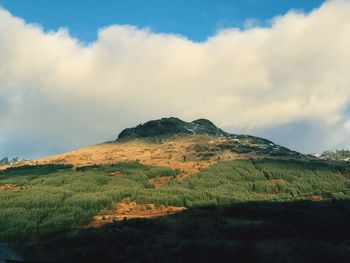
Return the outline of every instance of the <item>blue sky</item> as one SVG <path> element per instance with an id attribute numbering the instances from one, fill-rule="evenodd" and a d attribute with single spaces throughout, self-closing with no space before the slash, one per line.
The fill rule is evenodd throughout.
<path id="1" fill-rule="evenodd" d="M 122 1 L 114 0 L 62 0 L 58 1 L 40 0 L 0 0 L 0 5 L 16 16 L 23 18 L 26 22 L 39 24 L 46 30 L 56 30 L 61 27 L 69 27 L 70 34 L 83 42 L 93 42 L 96 38 L 98 29 L 113 24 L 130 24 L 141 28 L 148 27 L 154 32 L 181 34 L 194 41 L 205 41 L 207 37 L 213 35 L 219 28 L 234 27 L 243 28 L 246 20 L 253 20 L 264 26 L 273 17 L 284 14 L 291 9 L 295 9 L 305 12 L 309 11 L 320 6 L 325 1 L 319 0 L 215 0 L 126 0 Z"/>

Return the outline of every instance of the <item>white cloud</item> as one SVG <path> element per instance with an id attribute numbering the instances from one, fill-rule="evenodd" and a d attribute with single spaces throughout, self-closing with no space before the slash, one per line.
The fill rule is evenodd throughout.
<path id="1" fill-rule="evenodd" d="M 251 24 L 246 30 L 224 29 L 200 44 L 178 35 L 156 34 L 147 29 L 139 29 L 132 26 L 114 25 L 100 30 L 97 41 L 87 46 L 80 43 L 64 29 L 54 32 L 45 32 L 37 25 L 28 24 L 4 10 L 0 11 L 0 154 L 16 154 L 26 156 L 39 156 L 116 138 L 119 131 L 125 127 L 164 116 L 176 116 L 189 120 L 202 117 L 209 118 L 228 131 L 259 134 L 298 150 L 305 151 L 317 151 L 342 145 L 350 146 L 348 135 L 350 128 L 349 119 L 346 112 L 350 101 L 350 1 L 335 0 L 327 2 L 318 9 L 308 14 L 293 12 L 273 19 L 269 27 L 261 28 Z M 302 133 L 296 138 L 285 132 L 286 126 L 290 132 L 300 127 Z"/>

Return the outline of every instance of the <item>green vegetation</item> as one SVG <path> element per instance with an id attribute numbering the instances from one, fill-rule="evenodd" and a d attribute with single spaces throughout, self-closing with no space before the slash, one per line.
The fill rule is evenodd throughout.
<path id="1" fill-rule="evenodd" d="M 254 160 L 221 162 L 206 169 L 182 182 L 178 182 L 174 179 L 160 189 L 156 189 L 148 183 L 148 179 L 163 176 L 175 176 L 180 172 L 161 167 L 147 167 L 136 162 L 102 166 L 91 166 L 75 169 L 69 166 L 53 165 L 12 168 L 1 172 L 0 185 L 13 184 L 19 186 L 27 186 L 22 190 L 8 190 L 0 191 L 0 241 L 30 239 L 88 224 L 92 217 L 103 208 L 110 207 L 116 202 L 126 198 L 142 203 L 151 203 L 190 207 L 227 206 L 249 201 L 294 200 L 305 199 L 307 195 L 320 195 L 324 198 L 344 199 L 348 197 L 350 186 L 347 167 L 341 163 L 331 164 L 319 162 L 276 160 Z"/>
<path id="2" fill-rule="evenodd" d="M 2 173 L 3 179 L 0 180 L 0 185 L 13 184 L 20 186 L 28 186 L 23 190 L 10 190 L 0 191 L 0 237 L 2 241 L 26 239 L 44 234 L 87 224 L 93 216 L 102 208 L 111 206 L 117 201 L 130 196 L 136 196 L 139 190 L 150 188 L 154 187 L 148 183 L 148 179 L 162 175 L 175 175 L 175 171 L 165 168 L 143 166 L 137 163 L 122 163 L 114 165 L 88 169 L 84 171 L 75 171 L 71 169 L 57 170 L 53 173 L 43 174 L 43 170 L 51 170 L 52 166 L 42 167 L 23 167 L 17 170 L 19 174 L 15 175 L 13 169 Z M 111 172 L 119 171 L 122 176 L 108 176 Z"/>
<path id="3" fill-rule="evenodd" d="M 56 172 L 61 170 L 70 169 L 74 166 L 70 165 L 64 164 L 48 164 L 46 165 L 27 165 L 11 167 L 0 171 L 0 178 L 8 176 L 21 175 L 42 175 L 51 173 Z"/>
<path id="4" fill-rule="evenodd" d="M 259 160 L 233 161 L 221 162 L 206 169 L 197 174 L 191 176 L 185 181 L 180 183 L 173 181 L 167 185 L 157 190 L 147 190 L 139 192 L 138 196 L 134 197 L 139 202 L 149 202 L 190 207 L 215 206 L 221 206 L 230 205 L 245 201 L 278 200 L 283 200 L 287 199 L 294 200 L 301 199 L 311 195 L 321 195 L 325 198 L 333 197 L 340 198 L 347 198 L 350 187 L 350 182 L 346 177 L 347 171 L 346 167 L 338 165 L 336 166 L 318 162 L 299 161 L 289 160 L 267 160 Z"/>

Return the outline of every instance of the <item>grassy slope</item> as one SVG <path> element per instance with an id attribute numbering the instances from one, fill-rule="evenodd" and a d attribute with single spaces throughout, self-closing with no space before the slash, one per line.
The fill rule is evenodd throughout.
<path id="1" fill-rule="evenodd" d="M 46 170 L 41 167 L 31 168 L 9 172 L 3 172 L 0 181 L 0 185 L 10 184 L 30 186 L 22 191 L 0 191 L 0 239 L 4 241 L 26 239 L 87 224 L 96 213 L 104 207 L 108 207 L 120 200 L 127 197 L 142 203 L 151 203 L 191 207 L 220 206 L 230 205 L 241 202 L 260 200 L 272 200 L 288 198 L 292 200 L 299 199 L 304 195 L 316 195 L 327 192 L 338 192 L 333 194 L 325 194 L 333 198 L 347 198 L 348 192 L 343 190 L 350 189 L 349 181 L 346 177 L 348 171 L 344 166 L 300 161 L 261 160 L 250 160 L 240 161 L 233 161 L 221 162 L 206 169 L 182 182 L 178 182 L 174 179 L 167 185 L 159 189 L 155 189 L 148 183 L 148 179 L 160 176 L 175 176 L 176 172 L 166 168 L 144 166 L 137 163 L 123 163 L 107 166 L 86 167 L 79 170 L 74 170 L 67 167 Z M 119 171 L 122 176 L 108 176 L 111 172 Z"/>
<path id="2" fill-rule="evenodd" d="M 20 171 L 15 176 L 12 171 L 7 177 L 6 172 L 2 175 L 3 177 L 0 181 L 0 185 L 11 184 L 30 186 L 24 190 L 18 191 L 11 191 L 9 190 L 0 192 L 0 239 L 4 241 L 9 240 L 27 239 L 33 236 L 71 228 L 70 227 L 86 225 L 97 212 L 101 209 L 112 205 L 117 201 L 126 197 L 135 195 L 138 190 L 153 187 L 146 182 L 150 178 L 161 175 L 175 175 L 176 173 L 170 169 L 157 167 L 148 167 L 140 165 L 136 163 L 124 163 L 106 167 L 82 169 L 82 171 L 76 171 L 69 169 L 60 170 L 46 174 L 41 173 L 41 167 Z M 107 175 L 114 171 L 119 171 L 124 175 L 111 177 Z"/>

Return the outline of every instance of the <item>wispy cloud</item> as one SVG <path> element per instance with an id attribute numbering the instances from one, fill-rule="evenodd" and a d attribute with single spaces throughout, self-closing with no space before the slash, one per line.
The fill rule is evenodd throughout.
<path id="1" fill-rule="evenodd" d="M 349 135 L 349 119 L 346 113 L 350 99 L 350 2 L 339 0 L 327 2 L 318 9 L 309 14 L 294 12 L 275 18 L 269 27 L 258 27 L 252 24 L 245 30 L 226 28 L 202 43 L 197 43 L 177 35 L 152 33 L 149 29 L 139 29 L 132 26 L 113 25 L 100 30 L 97 41 L 88 46 L 80 43 L 64 29 L 54 32 L 45 32 L 37 25 L 28 24 L 3 9 L 0 13 L 0 154 L 13 153 L 28 156 L 38 156 L 115 138 L 122 128 L 150 119 L 173 115 L 189 120 L 201 117 L 208 118 L 229 131 L 262 134 L 278 142 L 303 151 L 317 151 L 342 145 L 350 145 Z M 279 133 L 280 127 L 298 128 L 300 135 L 294 139 L 287 133 Z"/>

